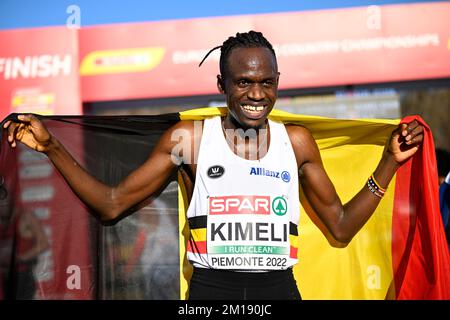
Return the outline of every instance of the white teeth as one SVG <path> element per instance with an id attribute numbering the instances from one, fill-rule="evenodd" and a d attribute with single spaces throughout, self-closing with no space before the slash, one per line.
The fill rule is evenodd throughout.
<path id="1" fill-rule="evenodd" d="M 242 106 L 246 111 L 253 112 L 259 112 L 263 110 L 264 110 L 264 106 L 256 106 L 246 105 L 242 105 Z"/>

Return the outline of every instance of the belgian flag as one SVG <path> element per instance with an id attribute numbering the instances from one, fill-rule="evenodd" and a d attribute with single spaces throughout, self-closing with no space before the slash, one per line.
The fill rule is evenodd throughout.
<path id="1" fill-rule="evenodd" d="M 191 267 L 184 257 L 189 233 L 185 217 L 187 202 L 181 175 L 174 175 L 157 195 L 143 202 L 111 225 L 101 225 L 67 185 L 45 156 L 25 148 L 10 149 L 3 133 L 0 152 L 0 252 L 8 257 L 0 270 L 0 297 L 27 295 L 34 299 L 68 298 L 183 299 L 187 296 Z M 423 145 L 412 159 L 399 168 L 377 210 L 347 247 L 332 240 L 300 191 L 299 198 L 302 204 L 298 229 L 298 263 L 293 270 L 303 299 L 450 299 L 450 258 L 440 213 L 435 154 L 431 130 L 426 127 Z M 158 139 L 165 130 L 179 120 L 201 120 L 207 117 L 226 114 L 227 108 L 202 108 L 179 113 L 153 116 L 38 116 L 50 130 L 91 174 L 108 184 L 117 183 L 146 159 Z M 273 120 L 303 125 L 311 131 L 318 144 L 325 167 L 343 203 L 351 199 L 364 185 L 380 159 L 387 139 L 399 123 L 416 119 L 425 125 L 419 117 L 408 117 L 402 120 L 359 119 L 343 120 L 291 114 L 274 109 L 269 117 Z M 24 232 L 22 224 L 27 224 L 31 231 L 41 229 L 48 243 L 32 259 L 24 260 L 37 245 L 30 232 Z M 19 281 L 26 273 L 35 286 L 25 286 Z M 77 269 L 82 276 L 78 283 L 75 276 Z M 33 219 L 23 218 L 31 214 Z M 16 115 L 12 114 L 2 123 Z M 78 284 L 81 289 L 73 291 Z"/>

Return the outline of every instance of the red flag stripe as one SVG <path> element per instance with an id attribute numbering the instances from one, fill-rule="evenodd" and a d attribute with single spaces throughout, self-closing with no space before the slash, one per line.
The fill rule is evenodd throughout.
<path id="1" fill-rule="evenodd" d="M 425 126 L 424 139 L 422 146 L 414 156 L 397 171 L 392 226 L 392 257 L 396 299 L 450 299 L 450 258 L 439 210 L 439 203 L 435 153 L 434 145 L 431 130 L 420 117 L 411 116 L 402 120 L 402 123 L 410 122 L 415 119 Z"/>

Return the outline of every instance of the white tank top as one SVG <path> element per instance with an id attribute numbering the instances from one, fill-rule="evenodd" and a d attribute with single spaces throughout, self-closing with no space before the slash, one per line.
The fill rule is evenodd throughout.
<path id="1" fill-rule="evenodd" d="M 194 267 L 205 268 L 250 271 L 262 271 L 286 269 L 297 263 L 297 228 L 300 212 L 297 163 L 289 137 L 283 124 L 269 120 L 270 134 L 270 143 L 268 151 L 265 156 L 258 160 L 247 160 L 237 155 L 232 151 L 224 137 L 220 117 L 205 119 L 198 159 L 195 184 L 191 201 L 187 213 L 190 230 L 190 238 L 187 244 L 187 257 Z"/>

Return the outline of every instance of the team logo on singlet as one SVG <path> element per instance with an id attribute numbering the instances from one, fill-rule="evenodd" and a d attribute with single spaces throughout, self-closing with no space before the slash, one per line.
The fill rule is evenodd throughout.
<path id="1" fill-rule="evenodd" d="M 223 167 L 219 165 L 213 165 L 215 166 L 211 166 L 207 171 L 207 173 L 208 177 L 213 178 L 213 179 L 221 177 L 224 173 L 225 171 L 224 167 Z"/>
<path id="2" fill-rule="evenodd" d="M 281 179 L 286 183 L 290 182 L 291 177 L 288 171 L 282 171 L 282 172 L 270 170 L 267 169 L 262 167 L 251 167 L 250 171 L 250 175 L 254 175 L 271 177 Z"/>

